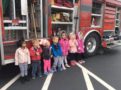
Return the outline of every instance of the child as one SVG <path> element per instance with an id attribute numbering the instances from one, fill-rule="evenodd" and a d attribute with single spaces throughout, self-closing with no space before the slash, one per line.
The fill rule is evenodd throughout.
<path id="1" fill-rule="evenodd" d="M 72 66 L 75 65 L 75 61 L 77 60 L 77 49 L 78 43 L 76 39 L 76 35 L 74 33 L 70 33 L 69 38 L 70 36 L 69 45 L 69 58 Z"/>
<path id="2" fill-rule="evenodd" d="M 62 55 L 62 57 L 64 61 L 62 62 L 64 62 L 62 66 L 63 66 L 63 69 L 67 69 L 64 67 L 66 66 L 67 67 L 71 67 L 68 65 L 67 58 L 67 57 L 69 49 L 69 41 L 67 37 L 65 32 L 62 32 L 61 37 L 63 38 L 60 39 L 60 43 L 62 50 L 63 57 Z M 65 66 L 64 65 L 65 62 Z"/>
<path id="3" fill-rule="evenodd" d="M 39 77 L 42 77 L 41 72 L 41 56 L 42 50 L 40 46 L 39 45 L 39 41 L 36 39 L 32 41 L 33 45 L 30 49 L 30 53 L 32 64 L 32 79 L 35 79 L 36 78 L 36 74 L 38 70 L 38 72 Z"/>
<path id="4" fill-rule="evenodd" d="M 28 48 L 26 46 L 26 42 L 24 40 L 20 40 L 19 43 L 19 48 L 16 50 L 15 55 L 15 65 L 18 65 L 20 69 L 21 75 L 21 82 L 24 83 L 26 79 L 28 82 L 28 76 L 27 78 L 28 74 L 28 64 L 32 63 L 30 61 L 30 54 Z"/>
<path id="5" fill-rule="evenodd" d="M 43 54 L 44 68 L 44 74 L 47 75 L 51 72 L 51 53 L 50 42 L 48 41 L 46 41 L 44 45 L 43 43 Z"/>
<path id="6" fill-rule="evenodd" d="M 57 65 L 58 67 L 59 72 L 60 71 L 64 70 L 62 68 L 63 59 L 62 61 L 62 52 L 61 47 L 58 41 L 59 41 L 59 38 L 56 36 L 53 37 L 53 42 L 51 46 L 52 54 L 54 58 L 53 71 L 56 72 Z"/>
<path id="7" fill-rule="evenodd" d="M 78 48 L 77 58 L 78 56 L 78 62 L 81 64 L 86 62 L 82 60 L 82 56 L 84 52 L 84 45 L 82 37 L 82 33 L 80 32 L 78 32 L 77 35 L 77 39 L 78 45 L 77 50 Z"/>

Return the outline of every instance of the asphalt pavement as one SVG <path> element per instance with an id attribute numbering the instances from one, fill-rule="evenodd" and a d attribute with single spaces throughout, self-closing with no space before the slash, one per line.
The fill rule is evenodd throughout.
<path id="1" fill-rule="evenodd" d="M 121 47 L 116 47 L 118 48 L 109 49 L 105 49 L 105 53 L 102 55 L 98 55 L 85 59 L 86 61 L 86 63 L 82 65 L 79 65 L 77 62 L 77 65 L 61 72 L 57 72 L 50 75 L 46 77 L 39 78 L 39 77 L 34 80 L 31 79 L 30 81 L 25 83 L 26 84 L 21 84 L 19 79 L 18 79 L 13 83 L 10 86 L 7 90 L 88 90 L 86 89 L 93 90 L 121 90 L 121 68 Z M 1 72 L 0 70 L 0 88 L 2 88 L 4 86 L 12 79 L 17 75 L 19 71 L 18 68 L 13 66 L 14 65 L 10 65 L 8 66 L 3 68 Z"/>
<path id="2" fill-rule="evenodd" d="M 19 72 L 19 71 L 18 67 L 15 67 L 14 64 L 10 64 L 10 65 L 3 66 L 0 71 L 0 88 L 3 86 L 9 81 L 16 76 Z"/>

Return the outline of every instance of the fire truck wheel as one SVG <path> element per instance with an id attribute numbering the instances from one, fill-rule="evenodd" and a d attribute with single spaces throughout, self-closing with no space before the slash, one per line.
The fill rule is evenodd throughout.
<path id="1" fill-rule="evenodd" d="M 0 72 L 2 68 L 1 64 L 0 63 Z"/>
<path id="2" fill-rule="evenodd" d="M 100 45 L 101 42 L 100 37 L 97 35 L 99 34 L 93 33 L 89 35 L 88 35 L 84 43 L 85 47 L 85 56 L 87 57 L 88 56 L 92 56 L 96 54 L 98 49 L 99 49 L 99 48 L 101 44 Z"/>
<path id="3" fill-rule="evenodd" d="M 1 62 L 1 55 L 0 58 L 0 71 L 2 67 Z"/>

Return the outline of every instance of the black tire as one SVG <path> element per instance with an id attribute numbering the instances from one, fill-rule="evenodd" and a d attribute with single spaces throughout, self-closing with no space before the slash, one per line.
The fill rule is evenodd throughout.
<path id="1" fill-rule="evenodd" d="M 96 54 L 101 45 L 101 39 L 100 36 L 97 33 L 92 33 L 87 36 L 84 42 L 84 45 L 85 45 L 85 55 L 86 57 L 93 56 Z M 90 51 L 89 51 L 88 47 L 91 40 L 91 39 L 95 42 L 93 43 L 90 46 L 93 44 L 95 45 L 93 45 L 94 47 L 92 47 L 92 52 L 90 48 Z M 93 39 L 94 39 L 94 40 Z M 94 44 L 95 43 L 95 44 Z"/>
<path id="2" fill-rule="evenodd" d="M 0 71 L 2 68 L 1 61 L 1 57 L 0 60 Z"/>
<path id="3" fill-rule="evenodd" d="M 2 70 L 2 66 L 0 64 L 0 72 Z"/>

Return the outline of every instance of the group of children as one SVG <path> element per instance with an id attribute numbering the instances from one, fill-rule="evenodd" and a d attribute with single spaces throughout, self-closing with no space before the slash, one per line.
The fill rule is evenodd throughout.
<path id="1" fill-rule="evenodd" d="M 52 41 L 52 45 L 51 42 L 49 40 L 45 39 L 37 40 L 38 39 L 32 40 L 33 46 L 29 49 L 27 48 L 26 43 L 24 40 L 20 40 L 19 44 L 20 44 L 19 48 L 16 50 L 15 57 L 15 65 L 18 65 L 20 69 L 21 75 L 21 81 L 24 82 L 24 81 L 29 79 L 27 78 L 28 74 L 28 64 L 31 64 L 32 68 L 32 79 L 35 79 L 38 74 L 39 77 L 43 77 L 42 76 L 41 68 L 42 66 L 41 64 L 43 59 L 43 65 L 44 75 L 48 75 L 50 73 L 57 72 L 55 71 L 60 71 L 64 70 L 72 65 L 72 66 L 76 64 L 76 62 L 80 63 L 81 64 L 86 62 L 82 60 L 82 55 L 84 52 L 84 44 L 82 39 L 82 35 L 79 31 L 77 34 L 73 33 L 70 33 L 69 35 L 69 39 L 68 37 L 66 33 L 67 32 L 62 32 L 61 35 L 61 37 L 55 36 L 53 36 Z"/>

